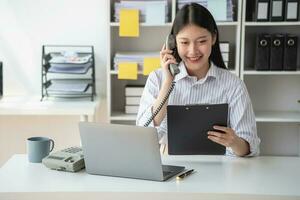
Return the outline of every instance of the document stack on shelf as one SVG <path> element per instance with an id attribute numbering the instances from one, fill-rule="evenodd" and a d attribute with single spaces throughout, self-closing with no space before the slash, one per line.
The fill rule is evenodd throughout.
<path id="1" fill-rule="evenodd" d="M 229 42 L 220 42 L 220 49 L 224 63 L 228 69 L 229 55 Z"/>
<path id="2" fill-rule="evenodd" d="M 118 71 L 118 64 L 124 62 L 134 62 L 138 64 L 138 70 L 142 71 L 143 69 L 143 65 L 145 57 L 146 58 L 156 57 L 159 58 L 159 52 L 118 52 L 115 54 L 114 61 L 114 70 Z"/>
<path id="3" fill-rule="evenodd" d="M 178 0 L 178 9 L 180 9 L 186 4 L 193 3 L 197 3 L 203 6 L 209 10 L 214 17 L 216 21 L 233 21 L 234 10 L 234 6 L 232 2 L 232 0 Z"/>
<path id="4" fill-rule="evenodd" d="M 144 86 L 139 86 L 127 85 L 125 88 L 125 113 L 128 114 L 137 114 L 138 112 L 140 101 L 144 88 Z"/>
<path id="5" fill-rule="evenodd" d="M 234 15 L 235 5 L 233 5 L 232 0 L 227 0 L 227 9 L 226 7 L 227 15 L 227 20 L 225 21 L 234 21 Z"/>
<path id="6" fill-rule="evenodd" d="M 147 15 L 148 13 L 152 15 L 153 12 L 148 12 L 151 10 L 155 10 L 157 7 L 158 5 L 161 9 L 161 7 L 164 7 L 164 11 L 163 9 L 162 12 L 159 12 L 159 15 L 162 14 L 164 15 L 164 22 L 167 22 L 168 20 L 168 4 L 167 0 L 153 0 L 149 1 L 143 0 L 145 1 L 124 0 L 119 1 L 121 2 L 115 2 L 114 5 L 114 20 L 115 22 L 119 22 L 120 20 L 120 10 L 123 9 L 136 9 L 140 11 L 139 14 L 139 21 L 142 22 L 147 22 L 147 19 L 151 20 L 151 18 L 148 18 Z M 158 12 L 158 10 L 155 11 Z"/>

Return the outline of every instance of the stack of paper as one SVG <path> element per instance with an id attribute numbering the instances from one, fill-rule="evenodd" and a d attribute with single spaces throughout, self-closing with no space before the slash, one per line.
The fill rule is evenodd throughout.
<path id="1" fill-rule="evenodd" d="M 159 58 L 159 52 L 118 52 L 115 54 L 114 61 L 114 69 L 117 70 L 118 70 L 118 64 L 124 62 L 133 62 L 138 63 L 138 70 L 142 71 L 143 70 L 144 60 L 146 58 L 151 58 L 156 57 L 154 58 Z"/>
<path id="2" fill-rule="evenodd" d="M 49 70 L 48 68 L 48 72 L 55 73 L 59 73 L 76 74 L 86 74 L 88 70 L 92 67 L 92 63 L 88 63 L 84 64 L 51 64 Z"/>
<path id="3" fill-rule="evenodd" d="M 153 20 L 157 21 L 158 19 L 158 21 L 163 20 L 164 23 L 168 21 L 168 4 L 167 0 L 157 0 L 145 1 L 147 0 L 142 1 L 126 0 L 122 0 L 119 2 L 115 2 L 114 5 L 114 21 L 119 23 L 120 19 L 120 10 L 123 9 L 135 9 L 140 11 L 139 14 L 139 21 L 148 23 L 146 22 L 152 23 L 153 18 L 158 18 Z M 151 11 L 156 11 L 156 15 L 153 15 L 154 12 Z M 163 10 L 161 9 L 159 8 L 163 8 Z"/>
<path id="4" fill-rule="evenodd" d="M 47 92 L 53 94 L 81 94 L 86 92 L 89 86 L 89 82 L 85 81 L 77 80 L 51 80 L 51 84 L 47 87 Z"/>
<path id="5" fill-rule="evenodd" d="M 197 3 L 203 6 L 209 10 L 214 17 L 215 20 L 218 21 L 233 21 L 233 7 L 232 0 L 178 0 L 178 9 L 180 9 L 186 4 L 193 3 L 191 2 Z"/>
<path id="6" fill-rule="evenodd" d="M 60 73 L 79 74 L 84 74 L 92 67 L 92 63 L 91 60 L 92 56 L 91 54 L 72 52 L 74 51 L 62 51 L 64 52 L 56 53 L 51 53 L 51 58 L 49 61 L 50 68 L 49 66 L 48 72 L 55 73 Z"/>
<path id="7" fill-rule="evenodd" d="M 228 68 L 229 56 L 229 42 L 220 42 L 220 49 L 223 59 L 224 62 L 227 68 Z"/>
<path id="8" fill-rule="evenodd" d="M 51 63 L 60 64 L 64 63 L 77 64 L 84 64 L 90 61 L 91 57 L 91 55 L 87 55 L 81 56 L 78 54 L 73 55 L 71 56 L 67 56 L 66 53 L 64 53 L 59 54 L 52 54 L 51 57 L 52 57 L 49 62 Z"/>
<path id="9" fill-rule="evenodd" d="M 235 5 L 233 5 L 232 0 L 227 0 L 227 9 L 226 7 L 227 13 L 227 21 L 233 21 L 234 12 L 235 8 L 234 9 Z"/>
<path id="10" fill-rule="evenodd" d="M 137 114 L 138 112 L 140 101 L 144 88 L 144 86 L 126 86 L 125 89 L 125 101 L 126 99 L 125 106 L 125 113 L 128 114 Z"/>

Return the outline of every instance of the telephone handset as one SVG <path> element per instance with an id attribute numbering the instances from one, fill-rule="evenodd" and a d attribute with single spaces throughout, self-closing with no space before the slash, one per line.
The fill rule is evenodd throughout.
<path id="1" fill-rule="evenodd" d="M 169 96 L 173 90 L 175 86 L 175 81 L 172 81 L 172 83 L 170 87 L 167 92 L 167 93 L 159 105 L 148 120 L 144 125 L 145 127 L 149 126 L 149 125 L 162 108 L 164 104 L 165 104 L 169 97 Z M 176 44 L 175 37 L 171 34 L 170 33 L 167 37 L 166 42 L 166 49 L 174 50 L 173 51 L 173 56 L 176 48 Z M 173 77 L 176 75 L 180 72 L 179 68 L 177 64 L 170 64 L 169 69 Z"/>
<path id="2" fill-rule="evenodd" d="M 175 37 L 171 34 L 170 33 L 167 37 L 166 42 L 166 49 L 173 50 L 173 54 L 174 56 L 174 52 L 176 48 L 176 44 Z M 170 64 L 169 69 L 172 75 L 173 76 L 177 75 L 180 71 L 177 64 Z"/>

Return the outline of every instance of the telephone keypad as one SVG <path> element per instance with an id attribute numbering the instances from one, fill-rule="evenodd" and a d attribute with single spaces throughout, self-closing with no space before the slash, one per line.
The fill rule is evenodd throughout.
<path id="1" fill-rule="evenodd" d="M 76 153 L 82 151 L 82 148 L 76 147 L 70 147 L 72 148 L 68 148 L 62 151 L 69 153 Z"/>

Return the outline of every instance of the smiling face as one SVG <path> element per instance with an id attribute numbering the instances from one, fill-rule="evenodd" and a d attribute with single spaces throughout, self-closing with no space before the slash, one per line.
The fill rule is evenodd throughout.
<path id="1" fill-rule="evenodd" d="M 178 53 L 180 57 L 185 64 L 188 71 L 190 75 L 194 75 L 204 77 L 209 67 L 209 57 L 211 53 L 212 47 L 216 40 L 215 36 L 210 33 L 207 29 L 191 24 L 186 26 L 181 30 L 179 32 L 176 36 L 177 47 Z"/>

